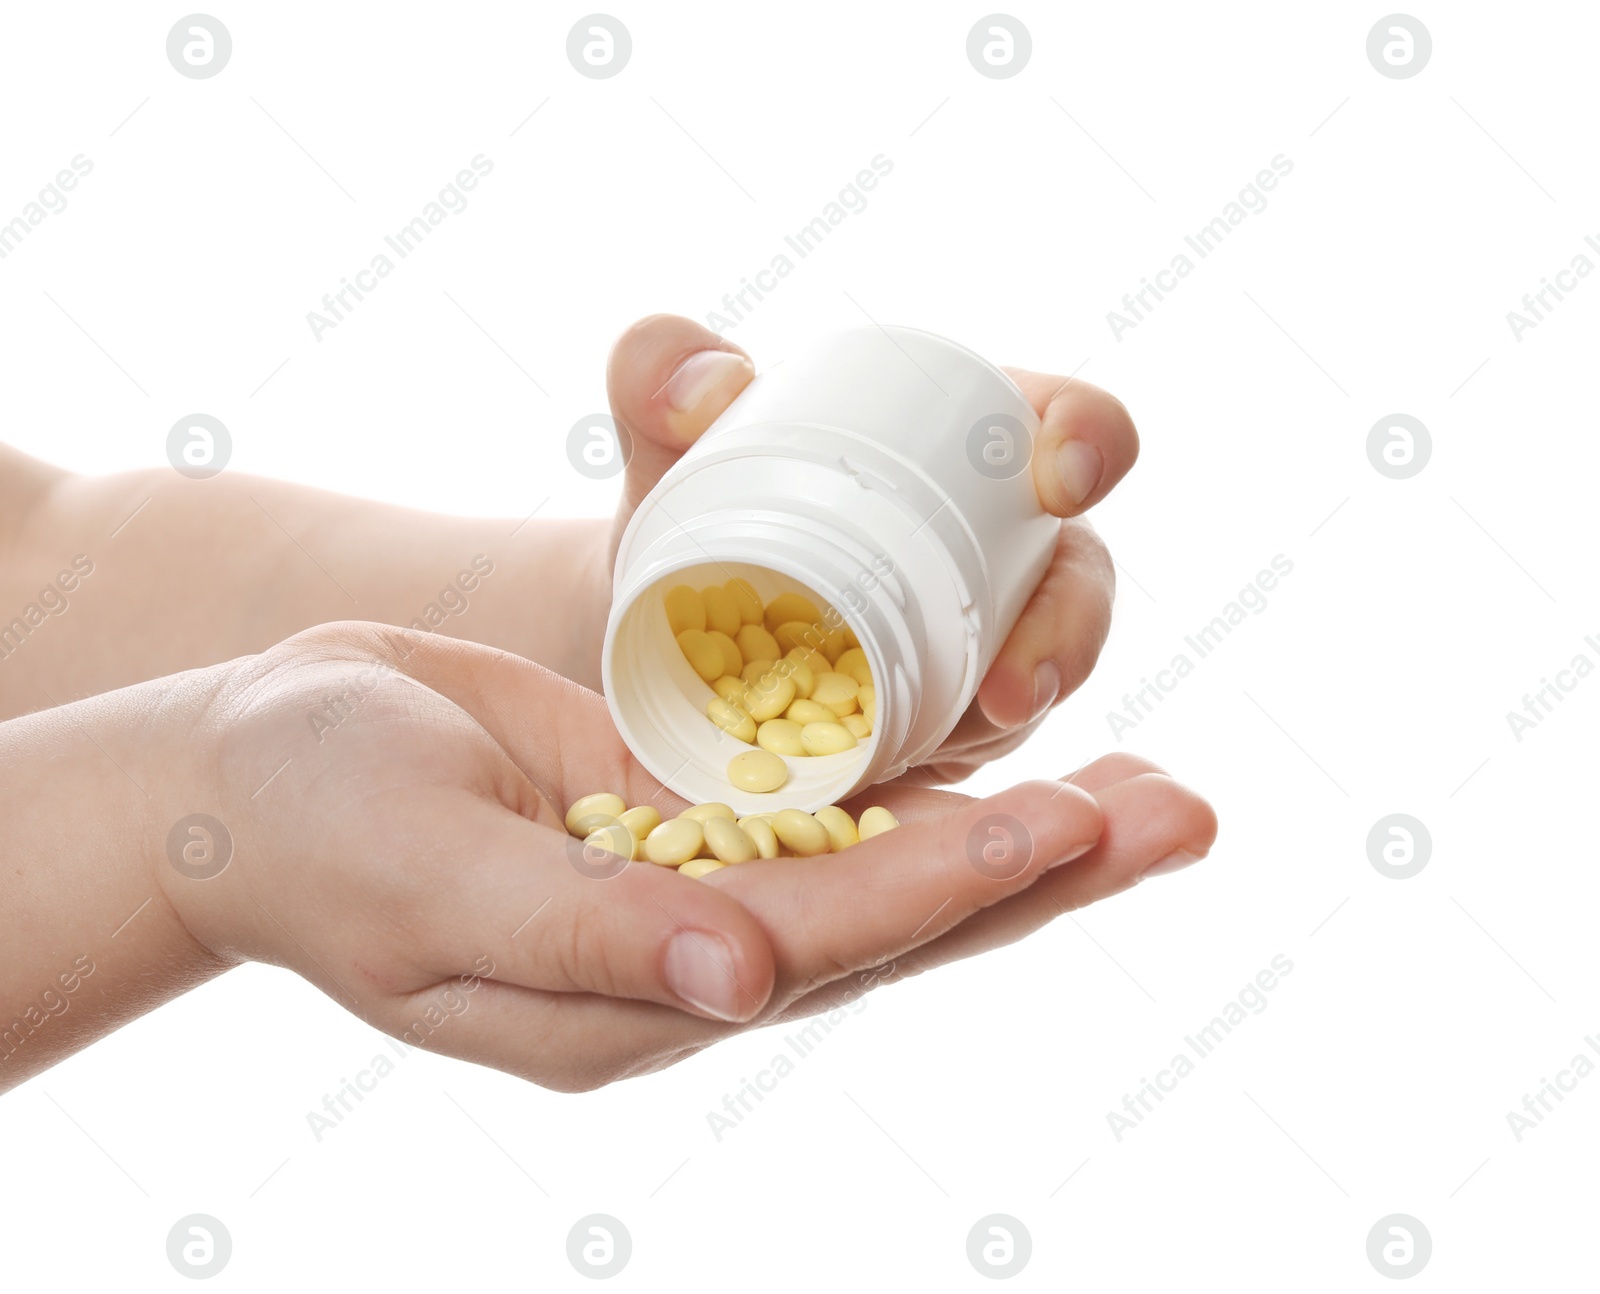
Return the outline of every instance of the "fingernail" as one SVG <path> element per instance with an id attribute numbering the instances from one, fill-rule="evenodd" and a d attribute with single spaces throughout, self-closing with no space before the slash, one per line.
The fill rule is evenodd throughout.
<path id="1" fill-rule="evenodd" d="M 1140 876 L 1140 881 L 1155 876 L 1168 874 L 1185 868 L 1200 860 L 1202 856 L 1183 850 L 1179 850 L 1171 853 L 1148 868 Z"/>
<path id="2" fill-rule="evenodd" d="M 1081 506 L 1097 486 L 1103 472 L 1103 457 L 1096 447 L 1083 441 L 1069 440 L 1057 448 L 1056 463 L 1064 494 L 1072 507 Z"/>
<path id="3" fill-rule="evenodd" d="M 664 971 L 667 987 L 686 1003 L 723 1021 L 739 1021 L 739 992 L 732 953 L 725 942 L 717 935 L 706 932 L 683 931 L 673 937 L 667 948 Z"/>
<path id="4" fill-rule="evenodd" d="M 1034 689 L 1032 707 L 1028 721 L 1038 718 L 1054 703 L 1060 691 L 1061 677 L 1059 669 L 1053 661 L 1044 661 L 1037 666 L 1034 675 Z"/>
<path id="5" fill-rule="evenodd" d="M 749 369 L 749 361 L 739 354 L 720 350 L 702 350 L 688 357 L 666 382 L 663 389 L 668 405 L 678 413 L 690 413 L 699 408 L 711 394 L 737 371 Z"/>
<path id="6" fill-rule="evenodd" d="M 1054 861 L 1045 870 L 1050 870 L 1072 861 L 1082 856 L 1091 850 L 1097 844 L 1099 840 L 1091 840 L 1072 847 L 1065 854 Z"/>

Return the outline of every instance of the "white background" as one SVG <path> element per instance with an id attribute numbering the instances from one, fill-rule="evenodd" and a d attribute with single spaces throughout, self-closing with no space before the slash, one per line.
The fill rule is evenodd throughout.
<path id="1" fill-rule="evenodd" d="M 579 77 L 564 50 L 582 7 L 279 4 L 217 7 L 235 50 L 214 80 L 183 79 L 164 57 L 176 7 L 8 5 L 0 49 L 0 219 L 9 219 L 80 152 L 95 169 L 0 268 L 0 436 L 84 472 L 160 464 L 174 420 L 204 410 L 231 428 L 236 469 L 458 513 L 609 512 L 613 487 L 577 478 L 562 453 L 567 427 L 602 406 L 605 351 L 629 320 L 660 309 L 703 318 L 880 152 L 895 165 L 869 202 L 730 334 L 765 367 L 821 330 L 871 318 L 944 332 L 998 361 L 1084 376 L 1125 399 L 1144 439 L 1140 466 L 1095 517 L 1122 568 L 1114 631 L 1096 675 L 1029 747 L 974 779 L 973 791 L 1067 771 L 1118 743 L 1105 717 L 1280 552 L 1294 573 L 1124 741 L 1211 796 L 1222 832 L 1206 863 L 1059 922 L 1025 944 L 875 994 L 720 1144 L 705 1116 L 782 1047 L 772 1032 L 743 1036 L 663 1074 L 574 1098 L 418 1052 L 319 1145 L 305 1115 L 382 1048 L 382 1038 L 287 972 L 247 967 L 128 1027 L 0 1101 L 0 1227 L 11 1289 L 188 1288 L 163 1251 L 171 1223 L 191 1211 L 223 1219 L 235 1246 L 215 1289 L 590 1288 L 564 1255 L 572 1222 L 597 1210 L 624 1220 L 635 1251 L 616 1288 L 989 1287 L 964 1256 L 968 1228 L 986 1213 L 1014 1214 L 1034 1239 L 1018 1288 L 1387 1289 L 1364 1249 L 1374 1221 L 1400 1211 L 1425 1223 L 1435 1248 L 1417 1288 L 1505 1290 L 1589 1277 L 1600 1076 L 1588 1079 L 1519 1143 L 1505 1117 L 1600 1031 L 1595 969 L 1594 677 L 1519 743 L 1504 717 L 1600 633 L 1593 577 L 1593 362 L 1600 275 L 1516 341 L 1505 315 L 1599 235 L 1593 6 L 1427 7 L 1433 59 L 1414 79 L 1385 79 L 1365 56 L 1381 6 L 1020 5 L 1034 55 L 1011 80 L 978 76 L 964 50 L 982 8 L 947 4 L 622 5 L 634 56 L 614 80 Z M 470 202 L 321 342 L 304 317 L 479 152 L 495 163 Z M 1106 1117 L 1278 953 L 1295 967 L 1249 1020 L 1119 1144 Z M 1144 323 L 1115 340 L 1105 316 L 1280 153 L 1293 173 Z M 1425 471 L 1397 482 L 1368 464 L 1367 431 L 1394 411 L 1422 419 L 1434 443 Z M 1428 825 L 1432 861 L 1411 880 L 1380 876 L 1365 851 L 1371 825 L 1400 811 Z"/>

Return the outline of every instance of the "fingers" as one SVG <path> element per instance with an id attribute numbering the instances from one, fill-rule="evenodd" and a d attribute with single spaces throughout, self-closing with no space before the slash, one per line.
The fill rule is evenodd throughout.
<path id="1" fill-rule="evenodd" d="M 1128 752 L 1111 752 L 1089 763 L 1066 779 L 1074 785 L 1093 794 L 1113 785 L 1130 780 L 1142 774 L 1152 773 L 1167 776 L 1166 771 L 1152 761 Z"/>
<path id="2" fill-rule="evenodd" d="M 461 639 L 359 622 L 345 622 L 311 631 L 320 634 L 335 632 L 354 649 L 369 652 L 465 711 L 504 753 L 503 765 L 486 789 L 523 816 L 533 816 L 533 790 L 555 805 L 564 806 L 581 796 L 598 790 L 615 791 L 632 804 L 652 802 L 664 813 L 680 804 L 631 759 L 610 718 L 603 697 L 521 656 Z"/>
<path id="3" fill-rule="evenodd" d="M 406 934 L 417 962 L 431 973 L 447 974 L 486 956 L 497 969 L 487 974 L 526 987 L 656 1001 L 717 1020 L 748 1020 L 764 1006 L 773 986 L 773 955 L 759 925 L 731 898 L 650 864 L 608 864 L 603 854 L 592 859 L 557 824 L 561 806 L 594 789 L 615 790 L 635 805 L 662 794 L 661 788 L 627 757 L 598 697 L 519 657 L 466 642 L 351 623 L 329 629 L 403 665 L 406 675 L 452 701 L 474 719 L 505 753 L 502 762 L 457 803 L 413 795 L 396 811 L 408 820 L 392 824 L 420 853 L 409 873 L 432 877 L 447 869 L 453 883 L 410 896 Z M 566 785 L 569 776 L 584 783 L 580 791 Z"/>
<path id="4" fill-rule="evenodd" d="M 1100 811 L 1091 795 L 1063 783 L 1031 781 L 981 801 L 947 797 L 948 811 L 926 820 L 909 823 L 836 854 L 744 864 L 712 873 L 706 881 L 744 904 L 766 931 L 777 959 L 779 982 L 787 991 L 819 985 L 936 937 L 977 911 L 1029 887 L 1052 868 L 1087 851 L 1100 836 Z"/>
<path id="5" fill-rule="evenodd" d="M 1043 425 L 1031 459 L 1034 479 L 1041 503 L 1052 515 L 1073 517 L 1102 500 L 1132 467 L 1138 456 L 1139 438 L 1130 415 L 1120 401 L 1104 390 L 1076 379 L 1009 369 L 1005 370 L 1033 405 Z"/>
<path id="6" fill-rule="evenodd" d="M 1149 762 L 1120 752 L 1097 760 L 1073 776 L 1083 783 L 1096 783 L 1104 816 L 1101 842 L 1074 862 L 1048 872 L 1032 885 L 988 906 L 910 952 L 890 952 L 839 970 L 837 979 L 794 998 L 764 1024 L 816 1015 L 847 1003 L 876 986 L 1019 939 L 1067 910 L 1126 887 L 1177 842 L 1203 853 L 1214 837 L 1215 818 L 1197 795 L 1149 770 Z M 584 1091 L 618 1079 L 659 1069 L 737 1031 L 739 1027 L 695 1018 L 646 1002 L 610 1000 L 586 994 L 552 995 L 486 983 L 487 991 L 462 1021 L 462 1029 L 438 1040 L 451 1054 L 496 1067 L 562 1091 Z M 905 825 L 879 839 L 902 836 L 920 823 L 948 831 L 956 805 L 970 808 L 979 802 L 943 792 L 907 788 L 884 797 Z M 713 875 L 724 878 L 743 873 L 749 879 L 788 860 L 743 865 Z M 820 859 L 793 861 L 811 866 Z"/>
<path id="7" fill-rule="evenodd" d="M 1040 717 L 1051 705 L 1075 691 L 1091 673 L 1109 632 L 1115 583 L 1114 569 L 1109 553 L 1086 521 L 1076 520 L 1062 524 L 1054 560 L 1019 618 L 980 687 L 976 700 L 984 716 L 999 729 L 1016 728 Z"/>
<path id="8" fill-rule="evenodd" d="M 450 814 L 446 838 L 420 847 L 449 856 L 429 859 L 430 873 L 449 868 L 452 883 L 427 897 L 426 915 L 410 932 L 415 957 L 433 973 L 445 974 L 472 966 L 481 977 L 527 988 L 651 1001 L 719 1021 L 748 1021 L 764 1007 L 775 983 L 773 953 L 759 924 L 737 901 L 722 892 L 648 863 L 631 864 L 555 830 L 531 822 L 491 801 L 463 798 L 462 806 Z"/>
<path id="9" fill-rule="evenodd" d="M 630 434 L 632 445 L 618 521 L 623 524 L 669 466 L 698 438 L 754 376 L 753 364 L 740 348 L 687 318 L 654 314 L 630 326 L 614 344 L 607 365 L 608 394 L 613 417 Z"/>
<path id="10" fill-rule="evenodd" d="M 457 978 L 386 1004 L 374 1022 L 404 1042 L 495 1068 L 561 1093 L 586 1092 L 618 1080 L 659 1069 L 739 1030 L 740 1026 L 713 1022 L 653 1003 L 581 994 L 562 994 L 528 989 L 495 980 L 481 980 L 470 987 Z M 441 1008 L 430 1017 L 428 1007 Z"/>
<path id="11" fill-rule="evenodd" d="M 947 933 L 895 959 L 895 966 L 882 979 L 902 978 L 997 948 L 1026 937 L 1061 915 L 1121 892 L 1143 880 L 1189 864 L 1207 853 L 1216 839 L 1217 823 L 1214 809 L 1195 792 L 1161 774 L 1135 770 L 1148 763 L 1134 756 L 1111 755 L 1074 775 L 1088 782 L 1100 782 L 1125 770 L 1133 774 L 1102 786 L 1094 792 L 1104 819 L 1099 843 L 1079 859 L 1044 876 L 1030 888 L 979 911 Z M 816 991 L 779 1013 L 777 1019 L 797 1018 L 831 1009 L 860 990 L 853 982 L 840 981 L 832 987 Z"/>

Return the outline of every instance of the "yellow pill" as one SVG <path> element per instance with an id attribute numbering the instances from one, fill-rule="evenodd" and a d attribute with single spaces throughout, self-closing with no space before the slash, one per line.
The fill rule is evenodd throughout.
<path id="1" fill-rule="evenodd" d="M 725 633 L 709 629 L 706 636 L 721 650 L 723 663 L 721 674 L 737 676 L 743 672 L 743 656 L 733 639 Z"/>
<path id="2" fill-rule="evenodd" d="M 756 744 L 780 756 L 802 756 L 806 754 L 801 738 L 802 724 L 786 718 L 766 720 L 756 730 Z"/>
<path id="3" fill-rule="evenodd" d="M 826 634 L 823 641 L 820 645 L 819 649 L 831 663 L 836 661 L 848 647 L 842 631 L 837 629 L 829 629 Z"/>
<path id="4" fill-rule="evenodd" d="M 639 860 L 642 856 L 642 841 L 663 821 L 660 812 L 652 806 L 647 805 L 630 808 L 618 817 L 618 821 L 628 829 L 635 841 L 634 860 Z"/>
<path id="5" fill-rule="evenodd" d="M 740 753 L 729 762 L 727 773 L 729 782 L 738 789 L 755 793 L 764 793 L 775 791 L 788 780 L 788 765 L 782 757 L 765 749 L 759 749 Z"/>
<path id="6" fill-rule="evenodd" d="M 857 697 L 860 710 L 875 728 L 877 721 L 876 691 L 874 686 L 870 684 L 859 688 Z"/>
<path id="7" fill-rule="evenodd" d="M 849 676 L 860 686 L 870 686 L 872 682 L 870 665 L 864 651 L 858 647 L 853 647 L 842 652 L 834 662 L 834 671 Z"/>
<path id="8" fill-rule="evenodd" d="M 776 662 L 772 659 L 755 659 L 747 662 L 740 673 L 741 680 L 748 684 L 754 684 L 765 676 L 778 673 L 776 669 Z"/>
<path id="9" fill-rule="evenodd" d="M 759 670 L 752 670 L 747 667 L 743 675 L 749 683 L 768 676 L 787 678 L 795 684 L 797 696 L 808 692 L 814 684 L 814 676 L 808 667 L 799 661 L 785 658 L 761 663 L 766 667 Z"/>
<path id="10" fill-rule="evenodd" d="M 844 636 L 847 648 L 859 647 L 860 643 L 858 638 L 854 631 L 847 624 L 841 627 L 841 631 Z"/>
<path id="11" fill-rule="evenodd" d="M 820 651 L 804 647 L 795 647 L 786 652 L 786 659 L 797 662 L 810 670 L 814 677 L 830 671 L 831 667 L 830 663 Z"/>
<path id="12" fill-rule="evenodd" d="M 753 842 L 757 850 L 758 857 L 764 859 L 777 858 L 779 850 L 779 843 L 772 827 L 770 815 L 755 815 L 738 820 L 738 825 Z"/>
<path id="13" fill-rule="evenodd" d="M 818 623 L 822 618 L 816 606 L 806 597 L 792 592 L 779 595 L 767 604 L 764 610 L 764 626 L 770 631 L 775 631 L 779 625 L 793 621 L 800 621 L 809 625 Z"/>
<path id="14" fill-rule="evenodd" d="M 724 656 L 721 648 L 702 630 L 689 629 L 677 634 L 678 645 L 696 673 L 709 684 L 724 674 Z"/>
<path id="15" fill-rule="evenodd" d="M 736 705 L 741 704 L 746 688 L 744 680 L 740 677 L 732 675 L 725 675 L 717 679 L 711 684 L 712 688 L 721 699 Z"/>
<path id="16" fill-rule="evenodd" d="M 758 723 L 778 717 L 787 709 L 794 699 L 795 692 L 792 680 L 777 674 L 767 674 L 751 684 L 747 692 L 745 709 Z"/>
<path id="17" fill-rule="evenodd" d="M 743 622 L 738 606 L 729 591 L 724 586 L 710 586 L 700 591 L 705 610 L 706 628 L 720 632 L 732 638 L 738 632 Z"/>
<path id="18" fill-rule="evenodd" d="M 858 827 L 859 840 L 864 841 L 900 826 L 899 822 L 889 810 L 880 806 L 872 806 L 863 811 L 860 817 Z"/>
<path id="19" fill-rule="evenodd" d="M 720 802 L 707 802 L 691 806 L 679 815 L 679 819 L 687 819 L 704 824 L 712 819 L 719 818 L 733 822 L 736 816 L 730 805 Z"/>
<path id="20" fill-rule="evenodd" d="M 607 813 L 588 813 L 579 818 L 570 825 L 569 829 L 573 835 L 584 838 L 603 828 L 618 822 L 619 818 Z"/>
<path id="21" fill-rule="evenodd" d="M 706 625 L 706 611 L 703 599 L 699 592 L 687 585 L 678 585 L 668 590 L 664 596 L 664 602 L 667 618 L 675 637 L 687 630 L 705 631 Z"/>
<path id="22" fill-rule="evenodd" d="M 786 658 L 777 664 L 794 683 L 797 698 L 809 698 L 814 690 L 816 674 L 804 661 Z"/>
<path id="23" fill-rule="evenodd" d="M 811 700 L 825 706 L 838 717 L 857 711 L 859 688 L 855 681 L 847 675 L 833 672 L 818 674 Z"/>
<path id="24" fill-rule="evenodd" d="M 585 861 L 592 864 L 597 861 L 589 851 L 596 850 L 610 853 L 631 861 L 637 855 L 637 842 L 630 830 L 617 819 L 610 819 L 607 825 L 600 827 L 584 836 Z"/>
<path id="25" fill-rule="evenodd" d="M 838 721 L 834 711 L 814 700 L 796 698 L 784 712 L 784 718 L 802 725 L 823 722 L 831 723 Z"/>
<path id="26" fill-rule="evenodd" d="M 801 648 L 813 651 L 821 651 L 826 640 L 826 632 L 818 625 L 801 621 L 791 621 L 779 625 L 772 635 L 784 653 L 796 648 Z"/>
<path id="27" fill-rule="evenodd" d="M 823 756 L 840 753 L 855 747 L 857 743 L 850 731 L 837 722 L 819 722 L 805 725 L 801 732 L 801 741 L 808 755 Z"/>
<path id="28" fill-rule="evenodd" d="M 589 833 L 577 831 L 577 825 L 581 819 L 594 814 L 604 814 L 617 819 L 626 809 L 626 805 L 620 796 L 610 793 L 593 793 L 579 798 L 569 808 L 565 816 L 565 823 L 569 832 L 581 836 Z"/>
<path id="29" fill-rule="evenodd" d="M 863 714 L 849 714 L 838 720 L 858 741 L 864 740 L 870 736 L 872 732 L 871 724 Z"/>
<path id="30" fill-rule="evenodd" d="M 706 708 L 706 715 L 718 728 L 741 741 L 754 744 L 757 736 L 757 726 L 753 718 L 738 705 L 724 700 L 719 696 L 711 699 Z"/>
<path id="31" fill-rule="evenodd" d="M 826 828 L 814 816 L 795 809 L 784 809 L 775 814 L 772 825 L 777 838 L 797 855 L 808 857 L 828 853 L 831 846 L 831 838 Z"/>
<path id="32" fill-rule="evenodd" d="M 835 805 L 830 805 L 816 811 L 813 816 L 826 829 L 833 849 L 835 853 L 859 842 L 859 836 L 855 822 L 847 812 Z"/>
<path id="33" fill-rule="evenodd" d="M 644 858 L 652 863 L 668 866 L 677 866 L 695 857 L 699 852 L 704 842 L 701 822 L 681 816 L 657 826 L 646 838 L 643 845 Z"/>
<path id="34" fill-rule="evenodd" d="M 733 821 L 717 818 L 704 823 L 705 843 L 715 857 L 724 864 L 737 864 L 751 861 L 760 855 L 754 840 Z"/>
<path id="35" fill-rule="evenodd" d="M 723 586 L 734 600 L 743 624 L 762 624 L 764 609 L 760 598 L 754 587 L 748 581 L 741 578 L 735 578 L 727 581 Z"/>
<path id="36" fill-rule="evenodd" d="M 773 661 L 782 655 L 774 636 L 759 624 L 745 624 L 734 634 L 734 639 L 745 661 Z"/>
<path id="37" fill-rule="evenodd" d="M 678 867 L 678 874 L 696 879 L 727 866 L 722 862 L 712 859 L 697 858 L 684 863 Z"/>

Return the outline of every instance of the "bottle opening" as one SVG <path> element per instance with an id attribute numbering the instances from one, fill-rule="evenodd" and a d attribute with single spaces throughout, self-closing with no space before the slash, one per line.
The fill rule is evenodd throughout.
<path id="1" fill-rule="evenodd" d="M 707 562 L 674 570 L 645 587 L 628 605 L 615 608 L 603 666 L 611 713 L 630 749 L 658 780 L 692 802 L 728 802 L 740 816 L 791 807 L 812 811 L 847 796 L 859 785 L 878 751 L 876 684 L 883 666 L 875 647 L 842 612 L 801 581 L 754 563 Z M 787 779 L 772 791 L 758 792 L 733 785 L 728 769 L 735 755 L 767 749 L 786 764 Z M 803 732 L 809 748 L 825 751 L 848 738 L 853 744 L 832 753 L 802 753 L 793 746 Z M 853 697 L 834 665 L 842 665 L 855 688 Z M 860 678 L 871 678 L 872 693 L 862 694 Z M 722 726 L 707 713 L 720 700 L 715 708 Z"/>

